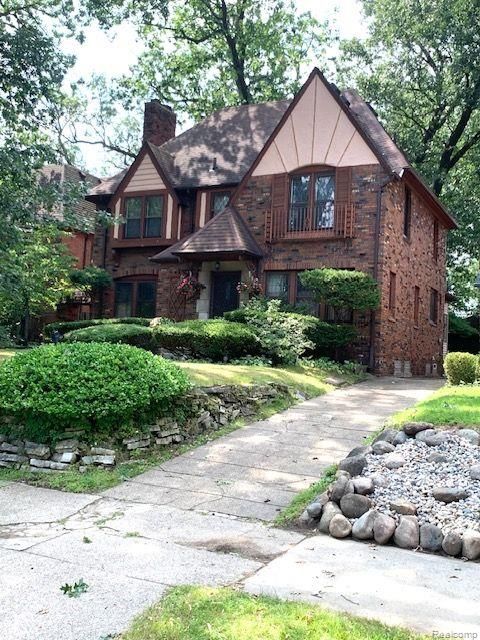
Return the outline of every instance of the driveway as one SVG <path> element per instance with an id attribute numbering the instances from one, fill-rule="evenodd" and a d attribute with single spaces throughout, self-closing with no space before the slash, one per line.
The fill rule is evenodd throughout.
<path id="1" fill-rule="evenodd" d="M 303 535 L 273 528 L 270 522 L 297 492 L 316 480 L 324 468 L 341 457 L 379 427 L 387 416 L 418 401 L 441 384 L 433 380 L 396 380 L 382 378 L 346 388 L 296 406 L 283 413 L 245 427 L 99 495 L 69 494 L 12 483 L 0 487 L 0 637 L 12 640 L 99 640 L 124 630 L 134 615 L 159 598 L 167 586 L 182 584 L 228 585 L 245 583 L 247 590 L 298 597 L 381 619 L 410 626 L 423 625 L 426 630 L 462 630 L 475 623 L 479 592 L 471 566 L 447 559 L 404 552 L 393 548 L 372 550 L 372 546 Z M 90 586 L 79 598 L 69 598 L 61 593 L 60 586 L 82 579 Z M 431 607 L 412 609 L 397 606 L 408 597 L 430 601 Z M 449 602 L 448 619 L 435 615 L 444 602 Z M 453 583 L 457 597 L 451 597 Z"/>

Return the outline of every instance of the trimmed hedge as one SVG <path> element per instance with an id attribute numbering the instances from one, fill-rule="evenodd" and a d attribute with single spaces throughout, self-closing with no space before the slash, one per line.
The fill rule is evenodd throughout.
<path id="1" fill-rule="evenodd" d="M 85 429 L 87 439 L 93 440 L 103 437 L 123 437 L 133 426 L 137 426 L 169 409 L 173 400 L 182 395 L 190 385 L 186 375 L 177 365 L 145 351 L 128 345 L 66 343 L 57 345 L 46 345 L 21 353 L 0 364 L 0 414 L 13 417 L 25 427 L 22 436 L 38 442 L 51 442 L 57 440 L 68 426 Z"/>
<path id="2" fill-rule="evenodd" d="M 220 361 L 259 353 L 260 349 L 259 341 L 253 332 L 244 324 L 229 322 L 222 320 L 190 320 L 172 324 L 159 324 L 152 329 L 156 346 L 160 348 L 185 351 L 198 358 L 216 361 Z"/>
<path id="3" fill-rule="evenodd" d="M 151 318 L 132 317 L 126 317 L 122 318 L 94 319 L 74 321 L 59 321 L 45 325 L 44 330 L 45 334 L 50 337 L 55 330 L 60 331 L 61 335 L 74 330 L 86 328 L 91 326 L 119 324 L 133 324 L 148 327 L 151 321 Z"/>
<path id="4" fill-rule="evenodd" d="M 65 334 L 63 340 L 68 343 L 81 342 L 90 343 L 94 342 L 118 344 L 127 344 L 149 350 L 154 350 L 153 331 L 148 327 L 132 324 L 105 324 L 78 329 Z"/>
<path id="5" fill-rule="evenodd" d="M 444 359 L 444 368 L 449 383 L 453 385 L 466 384 L 473 384 L 479 376 L 480 368 L 479 357 L 470 353 L 462 352 L 449 352 Z"/>

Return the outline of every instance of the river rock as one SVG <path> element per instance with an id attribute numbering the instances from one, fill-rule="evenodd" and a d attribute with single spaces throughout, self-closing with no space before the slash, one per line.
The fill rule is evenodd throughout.
<path id="1" fill-rule="evenodd" d="M 438 433 L 435 429 L 427 429 L 416 434 L 415 439 L 428 445 L 429 444 L 429 440 Z"/>
<path id="2" fill-rule="evenodd" d="M 395 544 L 400 547 L 406 549 L 413 549 L 419 546 L 419 525 L 416 516 L 401 516 L 400 521 L 395 530 L 394 539 Z"/>
<path id="3" fill-rule="evenodd" d="M 405 443 L 408 439 L 408 438 L 407 434 L 403 431 L 398 431 L 392 443 L 395 446 L 397 446 Z"/>
<path id="4" fill-rule="evenodd" d="M 373 478 L 360 476 L 352 480 L 354 488 L 354 492 L 362 495 L 366 495 L 371 494 L 374 490 L 374 483 L 372 479 Z"/>
<path id="5" fill-rule="evenodd" d="M 444 536 L 441 530 L 438 526 L 428 523 L 420 526 L 420 545 L 424 550 L 431 551 L 438 551 L 442 548 L 442 544 Z"/>
<path id="6" fill-rule="evenodd" d="M 328 502 L 329 498 L 328 499 L 328 494 L 325 492 L 315 498 L 314 502 L 307 506 L 306 510 L 310 518 L 316 519 L 320 518 L 324 505 Z"/>
<path id="7" fill-rule="evenodd" d="M 424 422 L 408 422 L 403 425 L 403 430 L 406 434 L 410 436 L 414 436 L 420 432 L 428 429 L 432 429 L 434 425 L 430 423 Z"/>
<path id="8" fill-rule="evenodd" d="M 352 527 L 352 536 L 357 539 L 364 540 L 373 538 L 373 532 L 375 519 L 379 513 L 376 511 L 371 509 L 365 513 L 359 518 L 355 521 Z"/>
<path id="9" fill-rule="evenodd" d="M 347 471 L 351 476 L 355 476 L 360 475 L 367 464 L 366 459 L 364 455 L 356 455 L 343 459 L 338 465 L 340 470 Z"/>
<path id="10" fill-rule="evenodd" d="M 374 454 L 379 455 L 383 455 L 395 451 L 395 449 L 394 445 L 386 441 L 377 441 L 379 442 L 375 442 L 372 446 L 372 450 Z"/>
<path id="11" fill-rule="evenodd" d="M 480 445 L 480 433 L 472 429 L 465 428 L 457 431 L 458 436 L 467 440 L 476 446 Z"/>
<path id="12" fill-rule="evenodd" d="M 343 496 L 340 502 L 340 507 L 344 515 L 348 518 L 358 518 L 361 516 L 371 508 L 371 500 L 366 496 L 358 494 L 348 494 Z"/>
<path id="13" fill-rule="evenodd" d="M 390 453 L 385 455 L 384 462 L 386 468 L 390 470 L 400 468 L 406 464 L 406 460 L 400 454 L 396 453 Z"/>
<path id="14" fill-rule="evenodd" d="M 324 506 L 322 511 L 322 515 L 318 526 L 318 530 L 323 533 L 329 533 L 329 526 L 331 521 L 334 516 L 341 513 L 339 506 L 333 502 L 327 502 Z"/>
<path id="15" fill-rule="evenodd" d="M 442 548 L 445 553 L 451 556 L 457 556 L 461 553 L 462 549 L 462 537 L 460 533 L 453 531 L 449 531 L 445 536 L 442 542 Z"/>
<path id="16" fill-rule="evenodd" d="M 374 521 L 373 530 L 374 538 L 377 543 L 382 545 L 387 544 L 392 537 L 394 533 L 396 528 L 396 524 L 394 518 L 386 514 L 381 513 L 377 513 L 377 516 Z"/>
<path id="17" fill-rule="evenodd" d="M 432 494 L 435 499 L 439 501 L 443 502 L 447 504 L 461 500 L 467 498 L 469 494 L 466 490 L 459 487 L 437 487 L 432 490 Z"/>
<path id="18" fill-rule="evenodd" d="M 470 469 L 470 477 L 474 480 L 480 480 L 480 464 L 476 464 L 478 465 L 473 465 Z"/>
<path id="19" fill-rule="evenodd" d="M 330 491 L 330 500 L 338 504 L 343 496 L 348 493 L 354 493 L 354 487 L 353 482 L 344 476 L 340 476 L 331 486 Z"/>
<path id="20" fill-rule="evenodd" d="M 395 438 L 398 432 L 394 429 L 385 429 L 376 436 L 374 440 L 374 444 L 381 441 L 385 441 L 389 443 L 393 443 L 393 441 Z"/>
<path id="21" fill-rule="evenodd" d="M 352 526 L 349 521 L 345 516 L 340 514 L 335 514 L 331 520 L 329 526 L 329 532 L 332 537 L 339 538 L 345 538 L 349 536 L 352 530 Z"/>
<path id="22" fill-rule="evenodd" d="M 435 451 L 431 453 L 427 459 L 429 463 L 430 462 L 437 464 L 443 463 L 448 461 L 448 457 L 443 454 L 439 452 Z"/>
<path id="23" fill-rule="evenodd" d="M 401 515 L 416 515 L 417 509 L 415 505 L 411 502 L 403 498 L 396 498 L 390 502 L 390 509 Z"/>
<path id="24" fill-rule="evenodd" d="M 466 530 L 463 535 L 462 556 L 470 560 L 476 560 L 480 558 L 480 532 L 473 530 Z"/>
<path id="25" fill-rule="evenodd" d="M 348 455 L 347 457 L 355 457 L 361 455 L 366 455 L 372 452 L 372 447 L 369 445 L 365 445 L 363 446 L 358 446 L 351 450 Z"/>

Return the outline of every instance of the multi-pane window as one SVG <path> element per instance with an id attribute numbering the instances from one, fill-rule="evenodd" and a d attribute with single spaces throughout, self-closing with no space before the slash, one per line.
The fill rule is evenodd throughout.
<path id="1" fill-rule="evenodd" d="M 439 308 L 438 310 L 439 295 L 437 290 L 432 288 L 430 294 L 430 320 L 433 324 L 437 324 L 438 320 L 438 316 Z"/>
<path id="2" fill-rule="evenodd" d="M 132 316 L 151 317 L 155 317 L 156 297 L 156 281 L 150 280 L 140 281 L 119 281 L 115 283 L 115 317 L 128 317 Z"/>
<path id="3" fill-rule="evenodd" d="M 124 215 L 125 219 L 124 234 L 124 239 L 161 237 L 163 232 L 164 202 L 164 197 L 161 195 L 144 196 L 126 197 L 124 203 Z"/>
<path id="4" fill-rule="evenodd" d="M 290 203 L 288 223 L 288 231 L 318 230 L 332 228 L 334 223 L 334 213 L 335 179 L 333 174 L 319 173 L 312 173 L 292 176 L 290 186 Z"/>
<path id="5" fill-rule="evenodd" d="M 388 306 L 390 314 L 392 317 L 395 315 L 396 301 L 396 275 L 394 272 L 390 272 L 389 289 L 389 299 Z"/>
<path id="6" fill-rule="evenodd" d="M 407 187 L 405 187 L 404 213 L 403 233 L 406 238 L 410 238 L 411 225 L 412 205 L 412 197 L 411 190 Z"/>
<path id="7" fill-rule="evenodd" d="M 417 285 L 414 288 L 414 326 L 418 327 L 419 323 L 419 318 L 420 296 L 420 289 Z"/>
<path id="8" fill-rule="evenodd" d="M 300 279 L 300 273 L 296 273 L 296 285 L 295 304 L 303 307 L 307 309 L 313 315 L 318 315 L 318 303 L 314 299 L 314 295 L 312 291 L 304 287 Z"/>
<path id="9" fill-rule="evenodd" d="M 212 217 L 221 212 L 227 205 L 229 201 L 231 195 L 229 191 L 219 191 L 215 192 L 212 192 L 211 197 L 211 217 Z"/>
<path id="10" fill-rule="evenodd" d="M 289 274 L 286 272 L 266 272 L 266 288 L 265 293 L 267 298 L 278 299 L 288 302 L 289 298 Z"/>

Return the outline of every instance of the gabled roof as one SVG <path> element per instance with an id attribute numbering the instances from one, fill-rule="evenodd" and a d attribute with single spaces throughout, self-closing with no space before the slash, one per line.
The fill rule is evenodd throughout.
<path id="1" fill-rule="evenodd" d="M 150 259 L 156 262 L 171 262 L 175 256 L 185 259 L 191 258 L 195 259 L 213 258 L 217 256 L 245 256 L 260 258 L 263 254 L 247 225 L 233 206 L 227 206 L 224 210 L 212 218 L 199 230 L 188 237 L 156 255 Z"/>

